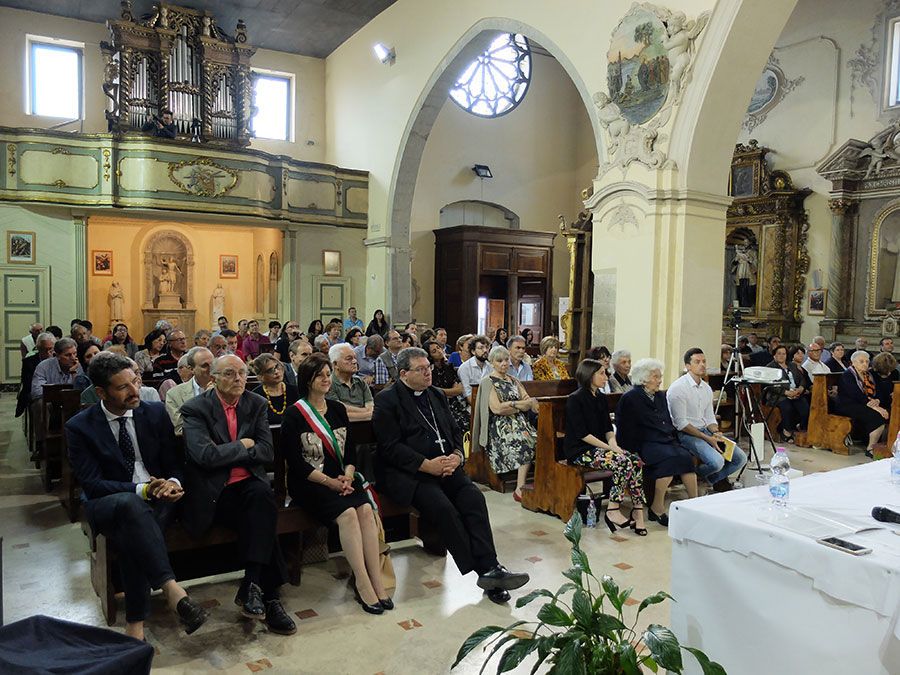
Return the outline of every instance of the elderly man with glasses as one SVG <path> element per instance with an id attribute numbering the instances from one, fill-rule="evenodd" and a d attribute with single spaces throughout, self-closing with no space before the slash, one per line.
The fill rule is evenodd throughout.
<path id="1" fill-rule="evenodd" d="M 270 631 L 282 634 L 294 634 L 296 626 L 281 604 L 278 589 L 288 578 L 276 531 L 278 506 L 264 467 L 274 459 L 273 441 L 267 418 L 266 398 L 245 390 L 248 376 L 247 365 L 237 356 L 230 354 L 215 359 L 210 372 L 216 386 L 188 400 L 181 408 L 187 459 L 185 470 L 186 490 L 183 517 L 184 525 L 193 536 L 201 537 L 216 523 L 235 529 L 238 535 L 237 549 L 245 568 L 245 574 L 235 599 L 243 616 L 265 622 Z"/>

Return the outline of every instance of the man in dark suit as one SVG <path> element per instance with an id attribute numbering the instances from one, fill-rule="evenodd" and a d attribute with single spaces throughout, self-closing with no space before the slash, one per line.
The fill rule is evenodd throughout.
<path id="1" fill-rule="evenodd" d="M 767 366 L 773 359 L 773 354 L 775 350 L 781 343 L 780 337 L 776 335 L 767 337 L 767 349 L 765 350 L 753 353 L 750 357 L 750 362 L 751 366 Z"/>
<path id="2" fill-rule="evenodd" d="M 274 458 L 273 442 L 267 419 L 267 402 L 265 398 L 245 390 L 248 373 L 246 364 L 237 356 L 230 354 L 215 359 L 210 372 L 216 386 L 185 402 L 181 408 L 187 458 L 186 477 L 188 496 L 185 501 L 183 519 L 185 527 L 195 536 L 202 536 L 216 522 L 238 531 L 238 551 L 245 563 L 245 576 L 235 600 L 246 617 L 265 621 L 271 631 L 282 634 L 296 633 L 296 626 L 279 601 L 278 588 L 288 577 L 276 533 L 278 506 L 264 466 Z"/>
<path id="3" fill-rule="evenodd" d="M 189 634 L 195 631 L 208 617 L 207 611 L 192 601 L 177 583 L 168 560 L 163 533 L 174 515 L 174 504 L 183 496 L 181 467 L 176 455 L 174 431 L 164 406 L 158 403 L 144 403 L 139 399 L 140 381 L 127 357 L 112 353 L 103 353 L 91 361 L 90 376 L 101 402 L 80 413 L 66 424 L 67 447 L 73 470 L 83 486 L 86 516 L 93 531 L 111 538 L 116 544 L 125 593 L 127 634 L 143 640 L 143 623 L 150 611 L 150 588 L 161 588 L 171 609 L 177 613 Z"/>
<path id="4" fill-rule="evenodd" d="M 474 570 L 479 574 L 477 585 L 486 590 L 491 601 L 504 604 L 510 597 L 508 591 L 522 586 L 529 581 L 528 575 L 511 573 L 498 562 L 485 500 L 480 490 L 470 480 L 462 469 L 462 435 L 451 414 L 447 399 L 441 390 L 433 387 L 430 361 L 424 350 L 414 347 L 401 350 L 397 358 L 398 382 L 379 393 L 375 400 L 372 422 L 378 446 L 378 487 L 401 505 L 413 505 L 429 521 L 439 528 L 449 551 L 462 575 Z"/>

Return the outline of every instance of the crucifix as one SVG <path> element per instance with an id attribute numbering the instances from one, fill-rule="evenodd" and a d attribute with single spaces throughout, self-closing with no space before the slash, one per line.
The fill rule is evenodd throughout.
<path id="1" fill-rule="evenodd" d="M 438 436 L 437 440 L 434 442 L 439 445 L 441 452 L 441 454 L 445 454 L 444 445 L 447 441 L 446 441 L 439 436 Z"/>

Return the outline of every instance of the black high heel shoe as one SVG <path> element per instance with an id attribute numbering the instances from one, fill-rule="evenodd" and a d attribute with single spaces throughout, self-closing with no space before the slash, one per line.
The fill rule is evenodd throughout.
<path id="1" fill-rule="evenodd" d="M 648 514 L 649 520 L 654 522 L 658 522 L 661 526 L 668 527 L 669 520 L 667 514 L 663 514 L 659 515 L 654 512 L 652 508 L 648 508 Z"/>
<path id="2" fill-rule="evenodd" d="M 389 609 L 381 604 L 382 601 L 377 601 L 373 604 L 369 604 L 365 603 L 354 583 L 353 589 L 355 598 L 365 612 L 372 614 L 379 615 L 384 613 L 385 609 Z"/>
<path id="3" fill-rule="evenodd" d="M 630 521 L 625 521 L 627 522 L 621 524 L 613 522 L 608 516 L 608 514 L 604 511 L 604 520 L 611 533 L 615 533 L 617 529 L 627 529 L 630 525 Z"/>
<path id="4" fill-rule="evenodd" d="M 647 536 L 648 533 L 646 527 L 638 528 L 636 525 L 636 521 L 633 517 L 634 508 L 629 514 L 630 528 L 639 536 Z"/>

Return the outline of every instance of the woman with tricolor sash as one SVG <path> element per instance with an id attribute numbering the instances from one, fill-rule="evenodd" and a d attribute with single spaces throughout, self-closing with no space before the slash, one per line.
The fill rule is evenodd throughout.
<path id="1" fill-rule="evenodd" d="M 378 524 L 364 484 L 355 470 L 356 456 L 354 443 L 349 435 L 349 420 L 343 403 L 324 399 L 332 384 L 330 363 L 324 354 L 313 354 L 302 363 L 296 376 L 300 399 L 285 412 L 282 419 L 281 443 L 288 466 L 288 489 L 292 499 L 308 513 L 325 523 L 337 521 L 342 549 L 354 573 L 356 596 L 366 613 L 380 614 L 394 606 L 383 586 L 379 553 Z"/>

